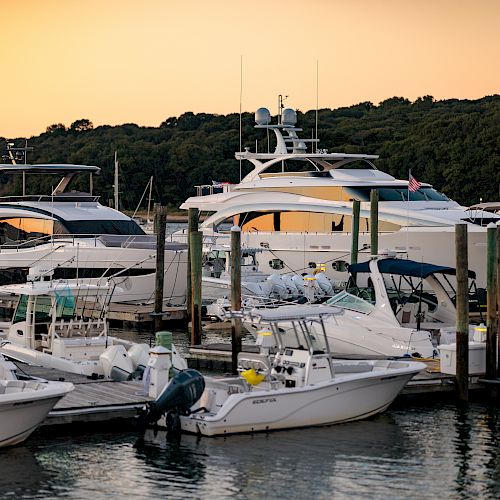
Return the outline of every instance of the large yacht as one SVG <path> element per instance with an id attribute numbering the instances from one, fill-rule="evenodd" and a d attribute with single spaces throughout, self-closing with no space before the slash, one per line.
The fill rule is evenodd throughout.
<path id="1" fill-rule="evenodd" d="M 97 197 L 90 193 L 68 190 L 72 181 L 79 175 L 96 175 L 100 173 L 100 167 L 85 165 L 61 164 L 26 165 L 4 164 L 0 166 L 0 174 L 22 174 L 22 195 L 0 197 L 0 284 L 23 283 L 32 268 L 37 268 L 39 274 L 48 273 L 56 279 L 80 279 L 92 283 L 110 279 L 117 285 L 112 301 L 145 302 L 154 298 L 154 274 L 156 270 L 156 236 L 146 235 L 135 221 L 117 210 L 100 204 Z M 185 299 L 185 279 L 187 256 L 184 244 L 167 243 L 165 254 L 165 285 L 164 296 L 171 304 L 182 304 Z M 53 176 L 59 181 L 48 195 L 26 194 L 26 181 L 36 175 Z"/>
<path id="2" fill-rule="evenodd" d="M 268 250 L 258 254 L 261 271 L 308 272 L 312 266 L 326 268 L 327 275 L 338 280 L 346 279 L 345 265 L 350 259 L 352 236 L 351 231 L 353 200 L 361 201 L 359 245 L 359 260 L 367 260 L 370 256 L 370 192 L 377 189 L 379 196 L 379 248 L 404 253 L 410 259 L 455 267 L 455 223 L 464 222 L 468 224 L 469 252 L 469 267 L 476 272 L 478 285 L 485 286 L 486 260 L 486 224 L 500 220 L 498 215 L 487 212 L 467 209 L 423 182 L 417 184 L 418 189 L 410 190 L 409 181 L 397 179 L 377 169 L 374 162 L 379 156 L 364 154 L 331 153 L 317 148 L 317 139 L 302 140 L 297 134 L 302 130 L 296 127 L 297 115 L 293 109 L 284 109 L 277 124 L 272 124 L 270 112 L 262 107 L 255 114 L 256 128 L 275 135 L 276 147 L 273 153 L 246 150 L 235 154 L 237 160 L 250 162 L 254 169 L 236 185 L 219 183 L 215 186 L 197 186 L 197 196 L 189 198 L 181 205 L 181 209 L 196 208 L 209 214 L 201 227 L 206 236 L 225 238 L 222 228 L 235 223 L 242 228 L 242 243 L 249 247 L 261 247 Z"/>

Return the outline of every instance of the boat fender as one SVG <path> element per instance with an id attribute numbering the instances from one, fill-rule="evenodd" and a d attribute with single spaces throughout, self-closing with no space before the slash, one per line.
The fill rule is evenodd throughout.
<path id="1" fill-rule="evenodd" d="M 241 372 L 241 376 L 251 385 L 257 385 L 261 383 L 265 378 L 265 375 L 260 373 L 260 374 L 255 371 L 255 369 L 251 368 L 249 369 Z"/>

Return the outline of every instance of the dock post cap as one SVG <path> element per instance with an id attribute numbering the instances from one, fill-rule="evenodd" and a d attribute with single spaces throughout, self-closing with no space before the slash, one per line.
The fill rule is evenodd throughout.
<path id="1" fill-rule="evenodd" d="M 170 354 L 172 351 L 162 346 L 155 346 L 155 347 L 150 349 L 149 352 L 149 353 L 161 355 L 162 354 Z"/>
<path id="2" fill-rule="evenodd" d="M 239 226 L 235 225 L 231 227 L 231 232 L 241 232 L 241 228 Z"/>
<path id="3" fill-rule="evenodd" d="M 487 226 L 487 229 L 495 229 L 499 224 L 500 226 L 500 221 L 495 224 L 494 222 L 490 222 Z"/>

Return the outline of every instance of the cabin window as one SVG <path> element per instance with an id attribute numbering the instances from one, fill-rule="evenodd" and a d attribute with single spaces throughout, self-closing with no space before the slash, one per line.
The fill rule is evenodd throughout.
<path id="1" fill-rule="evenodd" d="M 35 318 L 35 322 L 38 323 L 49 322 L 51 319 L 50 315 L 51 305 L 51 298 L 48 296 L 38 296 L 34 298 Z M 26 314 L 28 302 L 28 295 L 21 295 L 13 318 L 13 324 L 21 322 L 26 321 Z"/>
<path id="2" fill-rule="evenodd" d="M 81 220 L 79 221 L 65 221 L 65 225 L 70 234 L 81 235 L 87 234 L 91 235 L 102 234 L 129 235 L 143 235 L 145 233 L 135 221 L 131 220 Z"/>
<path id="3" fill-rule="evenodd" d="M 61 224 L 57 221 L 46 219 L 23 217 L 16 217 L 14 218 L 6 218 L 0 219 L 0 244 L 10 243 L 34 239 L 54 234 L 65 233 L 67 232 Z"/>
<path id="4" fill-rule="evenodd" d="M 392 187 L 386 186 L 377 188 L 379 195 L 379 201 L 408 201 L 408 192 L 410 196 L 409 201 L 451 201 L 444 194 L 440 193 L 431 187 L 422 187 L 414 192 L 409 192 L 406 186 Z M 345 192 L 348 193 L 351 199 L 356 199 L 362 201 L 370 201 L 370 191 L 373 189 L 369 187 L 345 187 Z"/>

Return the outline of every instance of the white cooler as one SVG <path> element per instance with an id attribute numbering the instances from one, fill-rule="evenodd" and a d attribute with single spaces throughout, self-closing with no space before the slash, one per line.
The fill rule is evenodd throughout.
<path id="1" fill-rule="evenodd" d="M 469 375 L 481 375 L 485 373 L 486 369 L 486 344 L 483 342 L 469 342 Z M 440 352 L 440 369 L 441 373 L 456 375 L 456 360 L 457 356 L 456 349 L 456 343 L 440 345 L 436 348 L 438 348 Z"/>

